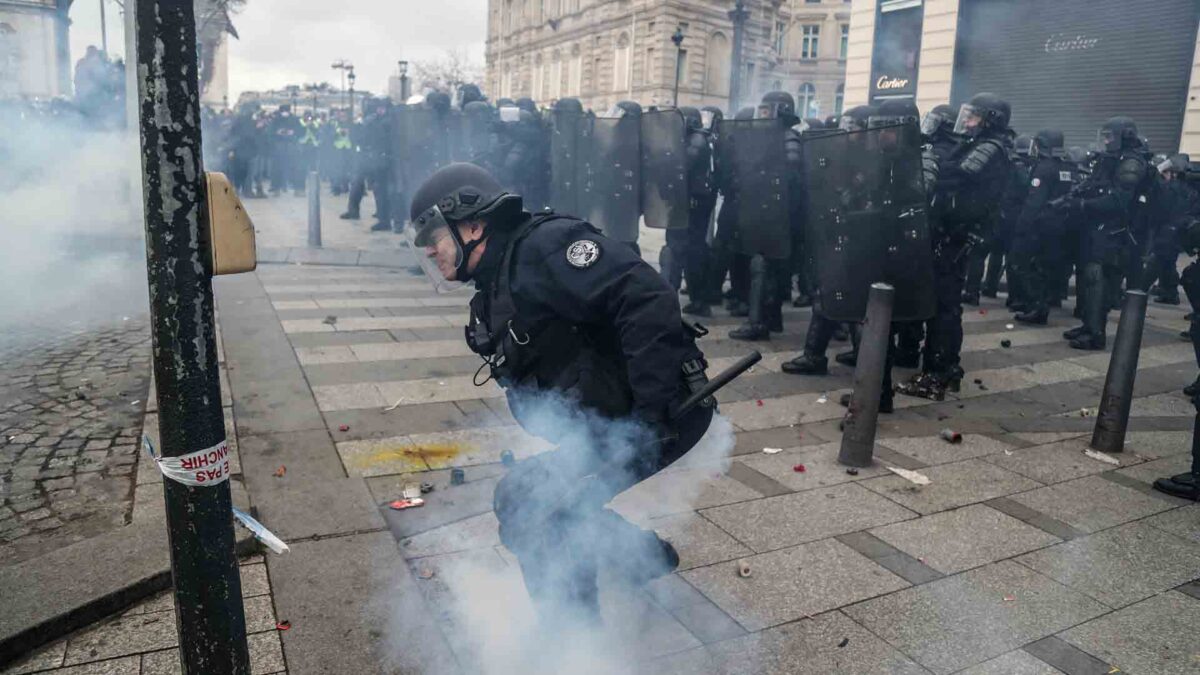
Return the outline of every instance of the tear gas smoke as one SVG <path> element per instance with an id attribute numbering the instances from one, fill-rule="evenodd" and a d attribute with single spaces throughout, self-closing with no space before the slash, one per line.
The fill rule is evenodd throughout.
<path id="1" fill-rule="evenodd" d="M 525 430 L 558 444 L 556 449 L 519 462 L 509 473 L 536 470 L 539 460 L 550 459 L 562 480 L 541 476 L 519 495 L 523 513 L 554 513 L 554 521 L 569 523 L 570 556 L 537 556 L 532 571 L 539 579 L 538 599 L 532 602 L 515 555 L 488 537 L 466 552 L 417 560 L 414 565 L 436 572 L 420 584 L 465 672 L 493 675 L 616 675 L 639 672 L 650 655 L 635 648 L 645 644 L 654 613 L 660 612 L 640 590 L 622 582 L 627 572 L 661 567 L 661 558 L 653 559 L 654 547 L 622 545 L 598 521 L 611 521 L 612 516 L 595 518 L 597 508 L 604 503 L 636 525 L 653 530 L 657 516 L 690 512 L 704 486 L 704 478 L 723 474 L 728 468 L 734 441 L 731 423 L 716 415 L 701 440 L 683 457 L 632 491 L 624 492 L 640 478 L 636 467 L 648 440 L 645 428 L 628 421 L 600 418 L 553 394 L 538 394 L 510 396 L 510 406 Z M 597 625 L 588 607 L 572 601 L 567 586 L 580 560 L 594 561 L 598 573 L 601 625 Z M 405 616 L 393 616 L 392 635 L 404 630 Z"/>
<path id="2" fill-rule="evenodd" d="M 3 229 L 3 244 L 0 248 L 0 351 L 20 346 L 49 335 L 76 332 L 147 313 L 148 302 L 135 134 L 118 131 L 92 130 L 75 116 L 0 105 L 0 123 L 5 132 L 0 135 L 0 225 Z"/>

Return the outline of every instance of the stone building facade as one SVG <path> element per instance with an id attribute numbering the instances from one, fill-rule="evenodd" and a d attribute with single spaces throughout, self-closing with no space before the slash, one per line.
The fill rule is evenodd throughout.
<path id="1" fill-rule="evenodd" d="M 577 97 L 590 109 L 605 110 L 620 100 L 635 100 L 644 106 L 672 104 L 677 63 L 679 67 L 679 105 L 716 105 L 728 111 L 757 102 L 764 92 L 779 88 L 794 95 L 802 115 L 824 116 L 840 112 L 849 35 L 850 2 L 843 0 L 747 0 L 740 94 L 738 101 L 730 101 L 730 70 L 734 38 L 733 23 L 729 15 L 735 0 L 489 0 L 485 90 L 492 98 L 529 96 L 545 107 L 562 97 Z M 678 27 L 684 37 L 679 51 L 670 39 Z"/>
<path id="2" fill-rule="evenodd" d="M 0 98 L 13 97 L 29 97 L 44 98 L 71 95 L 71 68 L 68 37 L 69 25 L 68 12 L 72 0 L 0 0 Z"/>

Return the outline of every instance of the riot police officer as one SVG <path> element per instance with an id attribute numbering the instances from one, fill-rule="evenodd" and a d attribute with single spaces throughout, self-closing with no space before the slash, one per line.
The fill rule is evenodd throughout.
<path id="1" fill-rule="evenodd" d="M 1023 310 L 1013 317 L 1020 323 L 1043 325 L 1047 324 L 1052 291 L 1050 274 L 1064 247 L 1065 223 L 1060 212 L 1050 207 L 1050 203 L 1070 192 L 1075 185 L 1076 175 L 1065 157 L 1063 133 L 1055 130 L 1040 130 L 1033 138 L 1030 154 L 1033 164 L 1029 177 L 1027 194 L 1014 226 L 1014 235 L 1009 272 L 1011 295 L 1014 285 L 1018 286 Z"/>
<path id="2" fill-rule="evenodd" d="M 1137 132 L 1136 122 L 1127 117 L 1113 117 L 1098 131 L 1102 149 L 1093 166 L 1092 172 L 1076 191 L 1055 202 L 1067 216 L 1088 219 L 1084 234 L 1085 259 L 1082 288 L 1082 325 L 1063 334 L 1072 348 L 1084 350 L 1103 350 L 1106 345 L 1106 324 L 1112 298 L 1119 290 L 1121 279 L 1138 238 L 1144 235 L 1148 199 L 1146 194 L 1153 184 L 1153 171 L 1147 159 L 1147 151 Z"/>
<path id="3" fill-rule="evenodd" d="M 710 107 L 708 111 L 714 132 L 714 181 L 723 202 L 716 219 L 717 228 L 713 242 L 713 253 L 714 261 L 713 282 L 719 294 L 727 273 L 730 281 L 730 289 L 725 295 L 727 311 L 734 317 L 744 317 L 749 315 L 749 260 L 740 253 L 737 213 L 738 209 L 737 178 L 732 164 L 728 159 L 731 148 L 728 138 L 722 136 L 720 123 L 723 118 L 721 111 Z M 734 120 L 745 120 L 754 118 L 755 109 L 747 107 L 740 110 L 734 116 Z"/>
<path id="4" fill-rule="evenodd" d="M 677 234 L 678 230 L 666 230 L 668 249 L 683 251 L 683 275 L 687 280 L 690 302 L 683 309 L 684 313 L 704 317 L 711 316 L 711 305 L 719 301 L 719 297 L 712 297 L 709 279 L 712 256 L 706 241 L 710 219 L 716 200 L 716 194 L 713 183 L 713 155 L 711 133 L 704 128 L 702 112 L 694 107 L 684 107 L 679 109 L 684 118 L 686 131 L 687 173 L 689 204 L 687 229 L 682 231 L 682 238 Z"/>
<path id="5" fill-rule="evenodd" d="M 957 391 L 963 374 L 959 361 L 962 343 L 962 295 L 968 257 L 972 248 L 986 241 L 986 235 L 999 215 L 1000 199 L 1009 176 L 1010 105 L 994 94 L 980 93 L 960 108 L 953 138 L 932 147 L 929 154 L 937 158 L 930 212 L 934 242 L 934 269 L 937 300 L 936 314 L 928 323 L 922 372 L 896 388 L 902 393 L 941 401 L 947 390 Z"/>
<path id="6" fill-rule="evenodd" d="M 979 305 L 981 297 L 994 298 L 998 296 L 1000 280 L 1004 274 L 1014 227 L 1028 191 L 1032 161 L 1031 157 L 1033 137 L 1026 135 L 1018 135 L 1013 142 L 1010 154 L 1010 168 L 1008 181 L 1004 188 L 996 224 L 984 243 L 972 250 L 969 263 L 963 298 L 964 304 Z M 1017 300 L 1019 290 L 1010 273 L 1007 305 L 1011 307 Z"/>
<path id="7" fill-rule="evenodd" d="M 790 292 L 790 257 L 782 260 L 768 257 L 765 251 L 759 251 L 750 257 L 750 289 L 748 321 L 742 326 L 731 331 L 729 337 L 736 340 L 754 341 L 769 340 L 771 332 L 783 332 L 782 306 Z M 789 220 L 778 230 L 787 231 L 790 242 L 777 244 L 789 248 L 799 245 L 803 222 L 802 142 L 799 130 L 794 128 L 800 120 L 795 114 L 795 105 L 792 95 L 781 90 L 765 93 L 758 107 L 756 118 L 777 120 L 784 130 L 784 161 L 787 167 L 788 213 L 784 216 Z M 741 222 L 739 228 L 759 227 L 765 224 Z"/>
<path id="8" fill-rule="evenodd" d="M 529 431 L 559 445 L 557 449 L 520 461 L 495 487 L 495 508 L 502 542 L 519 560 L 527 588 L 542 617 L 552 622 L 585 615 L 588 623 L 598 620 L 597 568 L 601 567 L 625 583 L 640 584 L 672 571 L 678 564 L 677 552 L 654 533 L 640 529 L 604 506 L 611 498 L 671 464 L 696 443 L 707 430 L 716 405 L 711 402 L 671 416 L 679 402 L 704 386 L 705 361 L 695 342 L 696 333 L 681 321 L 677 295 L 658 274 L 626 245 L 610 240 L 585 221 L 547 212 L 531 216 L 518 195 L 504 191 L 492 176 L 474 164 L 455 163 L 438 170 L 417 190 L 412 201 L 413 243 L 425 272 L 438 284 L 475 282 L 467 344 L 485 360 L 490 373 L 505 390 L 514 417 Z"/>
<path id="9" fill-rule="evenodd" d="M 1180 305 L 1179 290 L 1179 274 L 1176 267 L 1180 248 L 1180 236 L 1200 213 L 1200 197 L 1187 180 L 1191 159 L 1185 154 L 1174 154 L 1158 166 L 1163 179 L 1158 208 L 1155 214 L 1156 226 L 1153 238 L 1153 262 L 1151 272 L 1151 281 L 1156 283 L 1152 290 L 1155 302 L 1173 305 Z"/>

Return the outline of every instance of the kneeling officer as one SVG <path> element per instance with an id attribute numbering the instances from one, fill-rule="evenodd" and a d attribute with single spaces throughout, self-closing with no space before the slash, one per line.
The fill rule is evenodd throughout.
<path id="1" fill-rule="evenodd" d="M 671 545 L 604 507 L 614 496 L 665 468 L 694 446 L 707 429 L 716 407 L 711 398 L 683 413 L 671 414 L 682 401 L 705 386 L 705 362 L 694 341 L 702 332 L 682 322 L 676 292 L 627 245 L 611 241 L 586 221 L 548 212 L 532 215 L 524 210 L 521 196 L 506 192 L 484 168 L 462 163 L 441 168 L 418 189 L 411 203 L 412 244 L 424 269 L 438 286 L 475 282 L 466 340 L 505 391 L 513 415 L 526 430 L 559 446 L 517 463 L 496 487 L 494 501 L 502 542 L 519 559 L 527 589 L 543 620 L 557 627 L 576 618 L 587 626 L 599 620 L 596 574 L 601 568 L 622 582 L 637 586 L 674 570 L 679 560 Z"/>

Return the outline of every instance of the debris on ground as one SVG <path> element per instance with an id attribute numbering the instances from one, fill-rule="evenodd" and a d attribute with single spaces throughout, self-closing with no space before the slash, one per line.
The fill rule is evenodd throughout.
<path id="1" fill-rule="evenodd" d="M 817 400 L 817 403 L 822 404 L 824 404 L 828 402 L 828 398 L 827 393 L 823 393 Z"/>
<path id="2" fill-rule="evenodd" d="M 1085 448 L 1082 453 L 1090 458 L 1097 460 L 1116 466 L 1120 466 L 1120 461 L 1117 459 L 1109 455 L 1089 448 Z"/>
<path id="3" fill-rule="evenodd" d="M 763 407 L 764 403 L 762 399 L 757 399 L 755 404 L 759 407 Z"/>
<path id="4" fill-rule="evenodd" d="M 939 437 L 946 442 L 953 444 L 957 444 L 962 442 L 962 434 L 952 429 L 947 428 L 939 431 Z"/>
<path id="5" fill-rule="evenodd" d="M 465 473 L 463 469 L 459 468 L 452 468 L 450 474 L 450 481 L 451 485 L 461 485 L 465 483 Z"/>
<path id="6" fill-rule="evenodd" d="M 1011 340 L 1005 339 L 1000 342 L 1002 348 L 1011 348 L 1012 345 Z"/>
<path id="7" fill-rule="evenodd" d="M 417 499 L 422 493 L 419 485 L 415 484 L 405 484 L 402 489 L 402 497 L 409 500 Z"/>
<path id="8" fill-rule="evenodd" d="M 1003 599 L 1004 599 L 1005 602 L 1012 602 L 1016 599 L 1014 595 L 1005 595 Z"/>
<path id="9" fill-rule="evenodd" d="M 288 545 L 250 515 L 236 508 L 232 508 L 232 513 L 238 523 L 245 527 L 253 534 L 256 539 L 277 554 L 283 554 L 290 551 Z"/>
<path id="10" fill-rule="evenodd" d="M 950 415 L 943 413 L 939 412 L 937 415 L 937 419 L 938 421 L 942 421 L 950 418 Z"/>
<path id="11" fill-rule="evenodd" d="M 131 404 L 132 406 L 136 406 L 141 403 L 141 402 L 140 398 L 139 400 L 134 400 Z"/>
<path id="12" fill-rule="evenodd" d="M 383 409 L 385 412 L 394 410 L 398 408 L 402 403 L 404 399 L 398 399 L 395 403 Z"/>
<path id="13" fill-rule="evenodd" d="M 418 577 L 424 580 L 432 579 L 435 575 L 435 571 L 431 568 L 423 568 L 418 571 Z"/>
<path id="14" fill-rule="evenodd" d="M 892 472 L 919 486 L 930 485 L 931 481 L 928 477 L 920 473 L 901 468 L 888 466 L 887 469 Z"/>
<path id="15" fill-rule="evenodd" d="M 849 638 L 843 638 L 838 644 L 838 648 L 842 648 L 846 647 L 849 643 Z"/>
<path id="16" fill-rule="evenodd" d="M 507 467 L 512 467 L 515 463 L 515 458 L 513 452 L 510 450 L 503 450 L 500 455 L 500 460 L 502 464 Z"/>
<path id="17" fill-rule="evenodd" d="M 738 561 L 738 575 L 743 578 L 749 578 L 751 575 L 751 569 L 749 563 L 745 561 Z"/>
<path id="18" fill-rule="evenodd" d="M 339 425 L 338 430 L 341 432 L 345 432 L 349 431 L 350 427 L 346 424 L 341 424 L 343 425 Z"/>
<path id="19" fill-rule="evenodd" d="M 277 630 L 283 631 L 290 630 L 291 626 L 290 620 L 285 620 L 278 622 L 276 626 Z"/>
<path id="20" fill-rule="evenodd" d="M 1007 330 L 1012 330 L 1015 328 L 1014 324 L 1010 323 L 1005 326 Z"/>
<path id="21" fill-rule="evenodd" d="M 1007 456 L 1011 456 L 1014 454 L 1012 450 L 1005 449 L 1003 453 Z"/>
<path id="22" fill-rule="evenodd" d="M 783 449 L 782 448 L 764 447 L 762 451 L 765 454 L 771 455 L 780 453 Z"/>
<path id="23" fill-rule="evenodd" d="M 797 464 L 793 466 L 793 471 L 797 473 L 802 473 L 806 472 L 806 465 L 802 464 Z"/>
<path id="24" fill-rule="evenodd" d="M 856 468 L 847 468 L 846 471 L 847 474 L 852 476 L 856 476 L 859 474 L 859 470 Z"/>
<path id="25" fill-rule="evenodd" d="M 420 494 L 428 494 L 434 490 L 434 486 L 432 483 L 424 482 L 420 484 Z"/>
<path id="26" fill-rule="evenodd" d="M 1089 408 L 1080 408 L 1079 413 L 1080 417 L 1089 417 L 1095 414 L 1096 410 Z"/>
<path id="27" fill-rule="evenodd" d="M 322 323 L 329 325 L 335 325 L 337 322 L 337 317 L 333 315 L 328 315 L 323 319 Z"/>
<path id="28" fill-rule="evenodd" d="M 284 477 L 287 471 L 285 465 L 280 465 L 273 474 L 276 477 Z"/>
<path id="29" fill-rule="evenodd" d="M 405 510 L 411 508 L 420 507 L 424 505 L 424 500 L 420 498 L 415 498 L 413 499 L 398 499 L 389 503 L 389 507 L 394 510 Z"/>
<path id="30" fill-rule="evenodd" d="M 978 311 L 980 315 L 987 315 L 988 311 L 987 309 L 980 309 Z"/>

